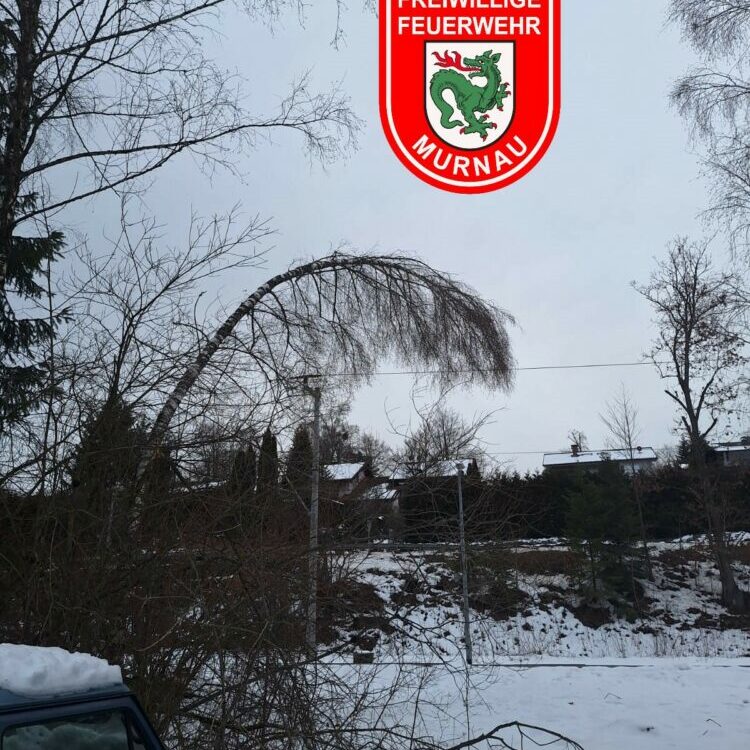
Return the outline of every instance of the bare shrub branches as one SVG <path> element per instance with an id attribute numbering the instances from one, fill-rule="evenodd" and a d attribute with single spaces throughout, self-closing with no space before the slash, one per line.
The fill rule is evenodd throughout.
<path id="1" fill-rule="evenodd" d="M 524 741 L 531 746 L 540 747 L 560 747 L 571 750 L 583 750 L 582 746 L 576 742 L 556 732 L 539 727 L 518 722 L 512 722 L 499 725 L 490 731 L 449 747 L 441 750 L 462 750 L 479 746 L 485 746 L 489 748 L 507 748 L 511 750 L 524 747 Z"/>
<path id="2" fill-rule="evenodd" d="M 209 162 L 234 169 L 237 151 L 254 145 L 259 134 L 293 130 L 301 135 L 312 156 L 327 163 L 352 148 L 360 123 L 350 108 L 348 98 L 337 85 L 321 92 L 312 91 L 308 74 L 303 72 L 273 115 L 250 112 L 243 107 L 242 81 L 216 64 L 204 51 L 205 37 L 215 31 L 216 18 L 225 0 L 85 0 L 65 5 L 39 0 L 14 0 L 3 7 L 5 19 L 0 26 L 0 53 L 4 62 L 0 74 L 0 189 L 0 291 L 4 284 L 7 245 L 16 227 L 34 216 L 46 217 L 75 201 L 124 186 L 154 172 L 179 154 L 190 150 Z M 259 18 L 275 18 L 285 8 L 303 9 L 296 0 L 246 2 L 246 10 Z M 44 200 L 29 200 L 30 196 L 43 196 Z"/>

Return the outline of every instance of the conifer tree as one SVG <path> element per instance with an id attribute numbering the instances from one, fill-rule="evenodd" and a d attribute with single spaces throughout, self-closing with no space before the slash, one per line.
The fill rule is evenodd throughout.
<path id="1" fill-rule="evenodd" d="M 246 532 L 250 525 L 255 522 L 254 515 L 256 495 L 256 485 L 258 477 L 258 463 L 253 445 L 248 444 L 245 448 L 241 448 L 236 452 L 227 484 L 228 498 L 231 504 L 230 515 L 233 520 L 233 525 L 237 525 L 242 532 Z"/>
<path id="2" fill-rule="evenodd" d="M 0 20 L 0 204 L 6 207 L 0 216 L 0 433 L 25 416 L 41 398 L 48 377 L 47 350 L 56 327 L 67 315 L 65 310 L 50 314 L 40 309 L 36 314 L 28 314 L 47 293 L 43 280 L 48 264 L 57 259 L 62 251 L 64 241 L 62 233 L 54 231 L 36 236 L 18 234 L 19 216 L 28 214 L 36 208 L 39 195 L 35 192 L 18 192 L 9 155 L 13 150 L 13 135 L 16 131 L 11 116 L 16 88 L 13 72 L 15 55 L 11 41 L 18 23 L 9 17 Z M 34 119 L 31 111 L 28 122 Z"/>
<path id="3" fill-rule="evenodd" d="M 111 541 L 113 533 L 123 532 L 127 529 L 136 471 L 141 449 L 145 442 L 145 431 L 136 421 L 131 407 L 120 399 L 105 404 L 85 425 L 71 471 L 73 507 L 75 533 L 79 536 L 84 529 L 89 529 L 94 538 Z M 72 525 L 68 531 L 73 536 L 74 530 Z"/>
<path id="4" fill-rule="evenodd" d="M 48 383 L 49 347 L 58 324 L 67 317 L 66 311 L 59 311 L 50 316 L 43 317 L 43 311 L 38 315 L 29 316 L 17 311 L 33 306 L 46 295 L 47 291 L 40 281 L 47 264 L 58 257 L 63 246 L 63 239 L 60 233 L 54 232 L 46 237 L 12 237 L 7 262 L 4 288 L 0 289 L 0 433 L 9 425 L 22 419 L 40 400 Z"/>
<path id="5" fill-rule="evenodd" d="M 568 495 L 567 535 L 573 548 L 579 551 L 586 562 L 584 569 L 584 578 L 588 583 L 583 587 L 593 599 L 628 596 L 631 592 L 631 581 L 626 564 L 626 558 L 632 550 L 635 525 L 635 519 L 630 501 L 627 481 L 621 470 L 614 462 L 604 461 L 596 476 L 580 475 L 578 488 Z"/>
<path id="6" fill-rule="evenodd" d="M 107 404 L 86 423 L 71 473 L 73 487 L 85 487 L 95 494 L 103 490 L 116 486 L 124 486 L 133 482 L 134 470 L 139 457 L 139 446 L 145 439 L 144 431 L 138 428 L 131 407 L 119 398 L 113 402 Z"/>
<path id="7" fill-rule="evenodd" d="M 308 430 L 306 426 L 300 424 L 295 431 L 291 447 L 287 456 L 286 467 L 286 484 L 292 494 L 305 502 L 309 501 L 311 486 L 312 452 L 312 447 Z"/>
<path id="8" fill-rule="evenodd" d="M 253 446 L 249 444 L 245 449 L 238 450 L 235 456 L 230 477 L 230 491 L 234 494 L 244 499 L 250 497 L 255 491 L 258 472 L 258 468 L 256 455 Z"/>
<path id="9" fill-rule="evenodd" d="M 267 501 L 273 499 L 276 495 L 278 484 L 278 450 L 276 437 L 271 431 L 269 426 L 264 433 L 261 443 L 258 461 L 257 495 Z"/>

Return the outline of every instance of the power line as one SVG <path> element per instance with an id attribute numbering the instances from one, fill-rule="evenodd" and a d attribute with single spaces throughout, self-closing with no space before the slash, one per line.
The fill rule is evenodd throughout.
<path id="1" fill-rule="evenodd" d="M 631 368 L 647 366 L 657 366 L 671 364 L 664 361 L 637 361 L 635 362 L 619 362 L 531 366 L 512 368 L 514 372 L 530 372 L 553 371 L 619 368 Z M 378 371 L 372 373 L 367 377 L 393 376 L 438 375 L 442 374 L 463 375 L 496 372 L 496 369 L 466 368 L 462 369 L 408 370 Z M 317 378 L 343 378 L 362 377 L 364 373 L 346 372 L 332 372 L 301 376 L 294 376 L 289 379 L 296 380 L 312 377 Z M 212 402 L 213 407 L 236 408 L 238 403 L 226 403 Z"/>
<path id="2" fill-rule="evenodd" d="M 670 364 L 667 362 L 635 361 L 637 362 L 619 362 L 531 366 L 512 368 L 516 372 L 596 369 L 615 368 L 627 368 Z M 380 371 L 373 372 L 372 377 L 387 376 L 414 375 L 433 375 L 448 374 L 452 375 L 489 373 L 499 371 L 495 369 L 467 368 L 469 369 L 404 370 Z M 329 373 L 320 376 L 329 378 L 344 377 L 357 377 L 363 373 L 345 372 L 336 373 Z"/>
<path id="3" fill-rule="evenodd" d="M 637 367 L 666 365 L 671 363 L 658 361 L 653 362 L 645 361 L 638 361 L 634 362 L 620 362 L 552 365 L 531 366 L 512 368 L 516 372 L 553 371 L 595 369 L 620 368 L 632 368 Z M 403 370 L 383 371 L 375 371 L 370 377 L 409 375 L 470 374 L 488 373 L 498 371 L 494 369 L 490 369 L 468 368 L 468 369 Z M 306 377 L 325 378 L 360 377 L 364 373 L 346 372 L 329 373 L 301 376 L 294 376 L 290 379 L 300 380 Z M 232 408 L 237 408 L 237 403 L 226 403 L 212 402 L 213 406 Z M 44 416 L 47 411 L 29 412 L 28 416 Z"/>

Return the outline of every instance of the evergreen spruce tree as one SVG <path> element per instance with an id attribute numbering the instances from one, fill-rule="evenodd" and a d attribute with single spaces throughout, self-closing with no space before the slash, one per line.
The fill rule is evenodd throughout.
<path id="1" fill-rule="evenodd" d="M 697 456 L 701 456 L 706 464 L 716 463 L 717 455 L 716 450 L 712 447 L 705 438 L 701 438 L 696 451 L 693 450 L 693 445 L 689 435 L 683 434 L 680 439 L 677 450 L 676 460 L 679 465 L 695 466 Z"/>
<path id="2" fill-rule="evenodd" d="M 580 552 L 585 562 L 583 570 L 585 583 L 584 590 L 590 599 L 632 600 L 632 578 L 627 563 L 632 553 L 632 547 L 635 531 L 635 518 L 630 500 L 627 481 L 620 468 L 612 461 L 604 461 L 597 475 L 581 475 L 578 479 L 578 488 L 568 494 L 567 535 L 572 547 Z"/>
<path id="3" fill-rule="evenodd" d="M 278 478 L 279 468 L 277 439 L 268 427 L 262 438 L 258 460 L 258 469 L 257 492 L 259 498 L 266 502 L 273 500 L 276 496 L 278 485 Z"/>
<path id="4" fill-rule="evenodd" d="M 292 494 L 307 503 L 310 497 L 311 487 L 312 447 L 308 429 L 303 425 L 299 425 L 295 431 L 291 447 L 287 456 L 286 467 L 286 486 Z"/>
<path id="5" fill-rule="evenodd" d="M 0 199 L 0 205 L 9 206 L 0 217 L 0 433 L 25 416 L 40 400 L 48 383 L 48 348 L 56 327 L 68 316 L 64 309 L 51 315 L 40 308 L 38 314 L 20 313 L 32 309 L 48 292 L 42 283 L 48 264 L 57 259 L 62 251 L 64 240 L 62 233 L 54 231 L 42 236 L 22 236 L 18 234 L 18 217 L 36 208 L 38 195 L 33 192 L 19 195 L 12 166 L 8 162 L 14 151 L 11 134 L 15 132 L 9 117 L 11 97 L 15 96 L 14 55 L 11 39 L 14 35 L 16 22 L 8 17 L 0 20 Z M 27 120 L 33 122 L 33 112 Z"/>
<path id="6" fill-rule="evenodd" d="M 231 519 L 231 526 L 235 526 L 244 534 L 254 520 L 256 488 L 258 468 L 256 456 L 253 446 L 249 444 L 244 448 L 240 448 L 235 455 L 226 487 L 227 495 L 230 505 L 228 512 Z"/>
<path id="7" fill-rule="evenodd" d="M 145 442 L 145 430 L 136 423 L 131 407 L 118 399 L 107 404 L 87 421 L 75 456 L 71 473 L 77 534 L 87 528 L 97 537 L 111 539 L 113 533 L 122 532 L 127 528 L 130 509 L 134 495 L 136 469 L 140 456 L 140 451 Z"/>
<path id="8" fill-rule="evenodd" d="M 106 405 L 88 420 L 84 428 L 71 473 L 73 487 L 87 487 L 93 492 L 116 486 L 125 486 L 132 483 L 139 456 L 139 447 L 145 440 L 144 431 L 138 428 L 131 407 L 119 399 Z"/>
<path id="9" fill-rule="evenodd" d="M 248 445 L 245 449 L 238 450 L 235 456 L 232 467 L 229 483 L 229 488 L 231 493 L 243 499 L 250 497 L 255 492 L 258 470 L 256 454 L 252 445 Z"/>

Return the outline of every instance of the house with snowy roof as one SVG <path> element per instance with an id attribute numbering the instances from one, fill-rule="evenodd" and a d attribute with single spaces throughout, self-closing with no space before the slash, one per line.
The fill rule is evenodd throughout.
<path id="1" fill-rule="evenodd" d="M 457 478 L 459 467 L 464 476 L 474 473 L 479 473 L 478 465 L 475 458 L 457 458 L 449 460 L 442 460 L 427 464 L 420 462 L 408 462 L 396 467 L 389 477 L 389 483 L 395 487 L 417 477 L 423 477 L 437 479 Z"/>
<path id="2" fill-rule="evenodd" d="M 339 499 L 353 494 L 372 475 L 366 462 L 358 462 L 356 463 L 341 463 L 324 465 L 321 479 L 326 495 Z"/>
<path id="3" fill-rule="evenodd" d="M 718 459 L 720 464 L 725 467 L 738 466 L 745 467 L 750 466 L 750 442 L 746 441 L 737 442 L 721 443 L 710 446 L 712 451 Z"/>
<path id="4" fill-rule="evenodd" d="M 655 450 L 651 447 L 644 447 L 638 446 L 631 449 L 608 449 L 592 451 L 580 449 L 579 445 L 572 445 L 570 452 L 546 453 L 543 458 L 543 467 L 545 471 L 568 471 L 577 469 L 589 472 L 597 472 L 606 461 L 613 462 L 619 465 L 625 474 L 640 473 L 655 465 L 658 460 Z"/>

